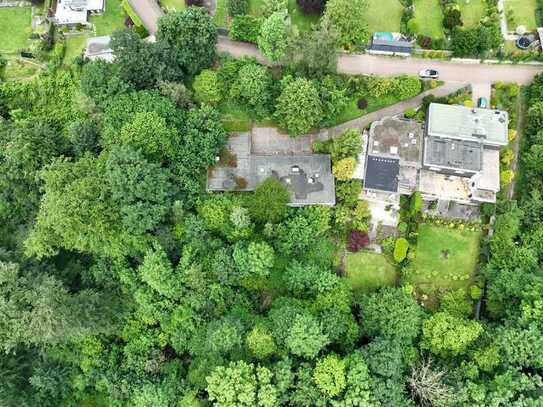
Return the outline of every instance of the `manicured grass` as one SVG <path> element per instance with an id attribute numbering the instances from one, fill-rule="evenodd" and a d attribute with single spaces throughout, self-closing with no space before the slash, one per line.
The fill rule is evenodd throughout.
<path id="1" fill-rule="evenodd" d="M 161 0 L 160 3 L 163 9 L 174 12 L 177 11 L 183 11 L 186 7 L 185 0 Z"/>
<path id="2" fill-rule="evenodd" d="M 465 28 L 471 28 L 476 26 L 479 22 L 485 15 L 486 9 L 486 5 L 484 0 L 459 0 L 459 4 L 461 12 L 462 19 Z"/>
<path id="3" fill-rule="evenodd" d="M 345 257 L 345 272 L 347 277 L 350 282 L 354 292 L 363 293 L 373 291 L 381 287 L 388 286 L 394 286 L 397 278 L 397 274 L 395 266 L 388 261 L 384 255 L 370 251 L 361 251 L 357 253 L 347 253 Z"/>
<path id="4" fill-rule="evenodd" d="M 418 33 L 427 36 L 434 38 L 441 38 L 444 36 L 442 24 L 443 16 L 441 8 L 438 0 L 415 0 L 414 4 L 415 6 L 415 15 L 414 17 L 417 22 L 418 28 Z"/>
<path id="5" fill-rule="evenodd" d="M 125 13 L 119 0 L 106 0 L 106 8 L 103 14 L 90 17 L 90 22 L 94 24 L 97 36 L 103 36 L 112 34 L 114 30 L 124 28 Z"/>
<path id="6" fill-rule="evenodd" d="M 251 130 L 252 126 L 252 121 L 249 114 L 245 110 L 243 107 L 232 101 L 224 101 L 219 104 L 218 108 L 221 113 L 221 121 L 228 132 L 243 132 Z"/>
<path id="7" fill-rule="evenodd" d="M 417 288 L 420 294 L 428 296 L 429 304 L 434 303 L 441 292 L 452 289 L 468 288 L 471 284 L 473 275 L 478 263 L 481 232 L 477 231 L 453 229 L 446 226 L 422 224 L 419 226 L 417 246 L 414 258 L 403 275 L 403 279 Z"/>
<path id="8" fill-rule="evenodd" d="M 403 7 L 398 0 L 370 0 L 368 3 L 367 17 L 368 21 L 368 31 L 371 32 L 381 31 L 400 32 L 401 17 L 403 12 Z"/>
<path id="9" fill-rule="evenodd" d="M 28 38 L 31 27 L 31 8 L 25 7 L 15 7 L 11 8 L 0 8 L 0 51 L 9 52 L 14 52 L 20 49 L 25 48 L 28 44 Z"/>
<path id="10" fill-rule="evenodd" d="M 317 14 L 307 14 L 303 12 L 297 5 L 295 0 L 289 0 L 288 7 L 290 17 L 293 25 L 297 26 L 300 31 L 308 31 L 313 24 L 317 24 L 321 16 Z"/>
<path id="11" fill-rule="evenodd" d="M 217 0 L 216 3 L 216 9 L 215 14 L 213 18 L 213 20 L 217 26 L 218 27 L 227 28 L 228 26 L 227 0 Z"/>
<path id="12" fill-rule="evenodd" d="M 508 31 L 514 31 L 518 25 L 523 25 L 529 30 L 534 30 L 537 26 L 537 17 L 536 19 L 537 1 L 535 0 L 505 0 L 505 8 L 506 16 L 510 9 L 513 13 L 513 19 L 514 23 L 512 27 L 508 22 Z"/>
<path id="13" fill-rule="evenodd" d="M 66 46 L 64 60 L 64 64 L 70 64 L 76 56 L 81 55 L 86 46 L 86 42 L 89 35 L 83 34 L 82 35 L 70 36 L 66 37 Z"/>
<path id="14" fill-rule="evenodd" d="M 367 114 L 381 109 L 399 102 L 400 100 L 394 96 L 390 95 L 386 95 L 378 98 L 366 98 L 368 104 L 367 108 L 362 110 L 358 108 L 357 103 L 359 98 L 355 97 L 351 98 L 346 108 L 337 116 L 335 121 L 327 127 L 332 127 L 337 125 L 357 118 Z"/>

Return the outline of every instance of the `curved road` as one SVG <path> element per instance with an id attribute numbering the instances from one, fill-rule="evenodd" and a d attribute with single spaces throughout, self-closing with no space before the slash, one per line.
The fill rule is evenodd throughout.
<path id="1" fill-rule="evenodd" d="M 491 83 L 499 81 L 510 82 L 515 82 L 519 84 L 528 84 L 537 73 L 543 72 L 543 66 L 533 65 L 491 64 L 471 64 L 413 58 L 401 58 L 363 54 L 343 54 L 338 57 L 338 72 L 350 74 L 367 74 L 390 75 L 406 74 L 417 75 L 421 69 L 432 68 L 438 70 L 440 74 L 440 80 L 446 81 L 468 83 Z M 261 55 L 255 45 L 233 41 L 225 37 L 219 37 L 217 48 L 219 52 L 225 52 L 237 57 L 248 55 L 256 57 L 260 62 L 269 63 Z"/>

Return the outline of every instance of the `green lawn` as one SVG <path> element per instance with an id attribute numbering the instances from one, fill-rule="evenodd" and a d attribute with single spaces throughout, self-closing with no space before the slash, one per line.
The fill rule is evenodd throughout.
<path id="1" fill-rule="evenodd" d="M 360 293 L 373 291 L 384 286 L 392 286 L 396 284 L 397 274 L 395 266 L 388 261 L 385 256 L 371 251 L 361 251 L 357 253 L 347 253 L 345 257 L 345 273 L 351 284 L 354 291 Z"/>
<path id="2" fill-rule="evenodd" d="M 0 51 L 9 52 L 14 52 L 26 47 L 28 44 L 28 39 L 31 28 L 31 8 L 13 7 L 15 8 L 0 8 Z"/>
<path id="3" fill-rule="evenodd" d="M 398 32 L 400 31 L 401 18 L 403 11 L 403 5 L 397 0 L 369 0 L 367 14 L 368 22 L 368 26 L 369 32 L 383 31 Z"/>
<path id="4" fill-rule="evenodd" d="M 243 108 L 243 107 L 232 101 L 224 101 L 219 104 L 218 108 L 221 113 L 221 120 L 227 132 L 243 132 L 251 130 L 252 126 L 252 121 L 249 114 Z"/>
<path id="5" fill-rule="evenodd" d="M 167 11 L 172 11 L 172 12 L 185 10 L 184 9 L 186 8 L 185 0 L 161 0 L 160 3 L 162 7 L 163 8 Z"/>
<path id="6" fill-rule="evenodd" d="M 64 61 L 65 64 L 70 64 L 76 56 L 80 56 L 86 45 L 86 41 L 88 37 L 85 33 L 81 35 L 71 36 L 66 37 L 66 47 Z"/>
<path id="7" fill-rule="evenodd" d="M 441 38 L 444 36 L 442 23 L 443 17 L 442 11 L 438 0 L 414 0 L 415 10 L 415 15 L 414 17 L 417 22 L 418 28 L 418 33 L 427 36 L 434 38 Z"/>
<path id="8" fill-rule="evenodd" d="M 118 0 L 106 0 L 106 9 L 102 15 L 92 16 L 90 18 L 90 22 L 94 24 L 97 36 L 102 36 L 109 35 L 117 29 L 122 29 L 124 26 L 125 14 L 120 1 Z"/>
<path id="9" fill-rule="evenodd" d="M 537 26 L 536 10 L 537 10 L 537 0 L 505 0 L 505 8 L 506 16 L 510 9 L 513 13 L 513 19 L 514 23 L 512 27 L 508 22 L 508 30 L 514 31 L 518 25 L 523 25 L 529 30 L 534 30 Z"/>
<path id="10" fill-rule="evenodd" d="M 459 0 L 458 4 L 459 4 L 464 27 L 469 28 L 475 27 L 484 16 L 485 16 L 486 8 L 485 0 Z"/>
<path id="11" fill-rule="evenodd" d="M 444 226 L 425 224 L 420 224 L 415 257 L 403 275 L 403 279 L 417 288 L 420 294 L 427 295 L 430 307 L 435 302 L 440 292 L 452 289 L 468 288 L 471 284 L 473 275 L 478 263 L 481 232 L 475 231 L 454 229 Z"/>
<path id="12" fill-rule="evenodd" d="M 215 14 L 213 18 L 213 20 L 217 26 L 217 27 L 221 27 L 225 28 L 228 27 L 228 19 L 227 4 L 227 0 L 216 0 L 216 9 Z"/>

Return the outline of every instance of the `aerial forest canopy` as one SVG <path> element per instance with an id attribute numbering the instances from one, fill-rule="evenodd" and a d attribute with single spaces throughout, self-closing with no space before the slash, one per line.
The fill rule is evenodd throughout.
<path id="1" fill-rule="evenodd" d="M 303 100 L 310 116 L 325 111 L 310 75 L 318 75 L 312 64 L 290 66 L 281 86 L 261 64 L 229 62 L 233 72 L 214 73 L 216 29 L 204 9 L 190 7 L 185 12 L 169 14 L 160 21 L 155 43 L 144 42 L 132 30 L 118 31 L 112 37 L 116 63 L 81 61 L 67 69 L 57 69 L 25 82 L 0 82 L 0 406 L 125 406 L 144 407 L 331 406 L 335 407 L 484 406 L 543 406 L 543 110 L 543 75 L 528 88 L 527 137 L 521 153 L 521 192 L 516 202 L 501 198 L 496 207 L 493 236 L 483 238 L 480 265 L 486 284 L 480 319 L 475 316 L 471 294 L 461 290 L 445 291 L 431 308 L 423 306 L 414 286 L 403 281 L 372 291 L 356 291 L 339 270 L 338 248 L 358 222 L 363 230 L 368 208 L 356 201 L 361 187 L 338 176 L 337 206 L 288 207 L 289 194 L 282 183 L 271 177 L 251 192 L 215 194 L 204 191 L 208 170 L 222 153 L 228 136 L 213 101 L 217 91 L 235 95 L 257 118 L 270 116 L 270 94 L 279 99 L 276 115 L 280 124 L 301 131 L 290 99 Z M 321 148 L 337 159 L 336 175 L 350 171 L 350 158 L 361 146 L 357 131 L 350 131 Z M 409 216 L 418 216 L 420 202 L 413 198 Z M 341 17 L 331 8 L 329 20 Z M 340 32 L 343 42 L 353 40 Z"/>

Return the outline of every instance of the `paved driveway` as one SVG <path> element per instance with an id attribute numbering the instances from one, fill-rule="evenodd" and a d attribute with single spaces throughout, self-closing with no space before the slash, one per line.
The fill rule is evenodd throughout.
<path id="1" fill-rule="evenodd" d="M 490 104 L 491 96 L 491 83 L 476 83 L 472 84 L 472 99 L 476 107 L 478 102 L 479 98 L 483 97 L 486 98 L 488 104 Z"/>
<path id="2" fill-rule="evenodd" d="M 468 83 L 491 83 L 499 81 L 515 82 L 521 84 L 529 84 L 536 74 L 543 71 L 543 67 L 534 65 L 490 64 L 469 64 L 446 61 L 438 61 L 413 58 L 399 58 L 361 54 L 341 55 L 338 60 L 338 71 L 342 73 L 355 74 L 397 75 L 402 74 L 418 75 L 421 69 L 432 68 L 439 71 L 441 80 L 446 81 Z M 220 52 L 227 52 L 237 57 L 247 55 L 256 57 L 260 62 L 266 62 L 254 45 L 232 41 L 221 36 L 217 47 Z"/>
<path id="3" fill-rule="evenodd" d="M 128 0 L 129 3 L 133 10 L 135 11 L 142 21 L 145 27 L 148 31 L 150 35 L 154 35 L 157 31 L 158 19 L 164 15 L 161 9 L 156 0 Z"/>

